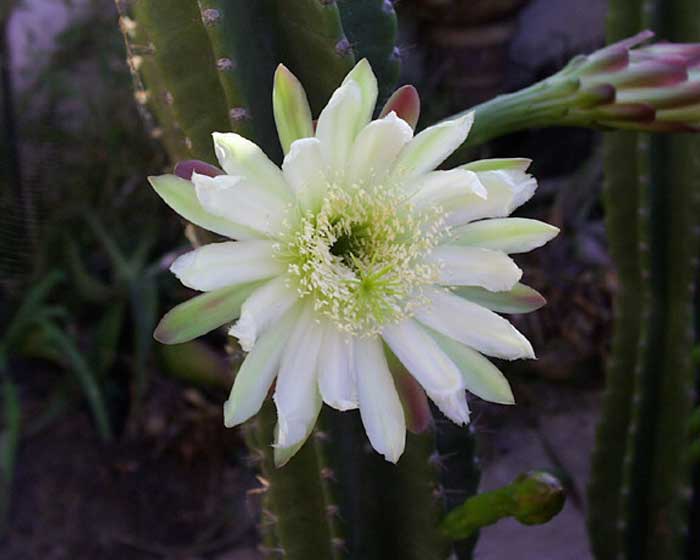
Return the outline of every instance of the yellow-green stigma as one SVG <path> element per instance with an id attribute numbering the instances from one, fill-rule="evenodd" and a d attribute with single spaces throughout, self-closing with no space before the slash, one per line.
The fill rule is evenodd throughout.
<path id="1" fill-rule="evenodd" d="M 286 263 L 291 277 L 295 279 L 301 297 L 310 297 L 316 310 L 330 319 L 339 330 L 358 336 L 377 335 L 383 326 L 409 317 L 418 305 L 422 305 L 421 288 L 436 281 L 438 270 L 434 264 L 427 263 L 424 259 L 436 245 L 446 230 L 439 209 L 418 214 L 402 192 L 377 186 L 357 186 L 341 187 L 334 184 L 329 187 L 317 212 L 305 212 L 278 247 L 277 256 Z"/>

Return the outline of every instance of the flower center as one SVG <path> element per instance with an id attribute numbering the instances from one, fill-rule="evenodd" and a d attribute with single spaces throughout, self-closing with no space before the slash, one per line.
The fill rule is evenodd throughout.
<path id="1" fill-rule="evenodd" d="M 328 189 L 318 211 L 305 213 L 277 248 L 277 258 L 285 262 L 301 296 L 311 298 L 315 309 L 335 323 L 339 330 L 355 335 L 366 336 L 378 334 L 383 326 L 410 316 L 418 305 L 422 305 L 421 288 L 435 282 L 438 270 L 434 264 L 425 262 L 425 258 L 437 244 L 446 230 L 439 208 L 419 213 L 399 191 L 380 187 L 353 186 L 343 187 L 333 184 Z"/>

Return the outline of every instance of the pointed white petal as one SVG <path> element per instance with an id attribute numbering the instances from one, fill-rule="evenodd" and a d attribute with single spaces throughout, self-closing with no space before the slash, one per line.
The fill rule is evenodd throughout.
<path id="1" fill-rule="evenodd" d="M 360 88 L 355 81 L 351 80 L 346 83 L 336 90 L 326 106 L 322 111 L 319 117 L 316 130 L 316 137 L 321 143 L 321 152 L 326 166 L 334 172 L 343 172 L 357 131 L 357 121 L 361 117 L 362 107 L 362 100 Z"/>
<path id="2" fill-rule="evenodd" d="M 444 289 L 436 288 L 424 289 L 424 295 L 429 298 L 430 304 L 417 311 L 416 318 L 425 325 L 486 355 L 512 360 L 522 358 L 534 358 L 534 352 L 529 341 L 506 320 L 489 310 L 459 297 Z"/>
<path id="3" fill-rule="evenodd" d="M 431 396 L 431 399 L 445 416 L 458 425 L 462 426 L 468 424 L 470 419 L 470 411 L 466 397 L 466 393 L 464 389 L 460 389 L 450 394 L 438 397 Z"/>
<path id="4" fill-rule="evenodd" d="M 379 338 L 361 338 L 356 341 L 355 359 L 361 417 L 370 442 L 375 450 L 382 454 L 388 461 L 396 463 L 404 450 L 406 426 L 404 414 Z"/>
<path id="5" fill-rule="evenodd" d="M 450 245 L 443 245 L 434 249 L 427 260 L 439 264 L 440 268 L 439 284 L 453 286 L 461 285 L 482 287 L 492 291 L 503 291 L 510 290 L 521 278 L 522 272 L 510 257 L 499 251 L 494 251 L 477 247 L 462 247 Z"/>
<path id="6" fill-rule="evenodd" d="M 296 443 L 286 447 L 276 444 L 273 447 L 273 457 L 274 463 L 277 468 L 282 467 L 287 464 L 302 447 L 312 433 L 316 423 L 317 419 L 322 407 L 322 401 L 320 397 L 316 397 L 311 406 L 313 407 L 310 413 L 312 419 L 308 424 L 307 430 L 304 436 Z M 275 441 L 279 441 L 279 423 L 275 427 Z"/>
<path id="7" fill-rule="evenodd" d="M 474 119 L 474 114 L 470 113 L 462 117 L 449 121 L 445 121 L 424 130 L 416 136 L 404 149 L 397 160 L 392 174 L 396 177 L 407 178 L 414 177 L 432 170 L 442 163 L 451 153 L 465 141 Z"/>
<path id="8" fill-rule="evenodd" d="M 447 171 L 436 171 L 428 173 L 406 184 L 404 188 L 411 196 L 411 202 L 419 209 L 429 207 L 439 206 L 447 213 L 447 219 L 454 210 L 467 206 L 482 203 L 488 194 L 481 184 L 476 174 L 470 171 L 456 169 Z"/>
<path id="9" fill-rule="evenodd" d="M 290 447 L 304 440 L 308 435 L 316 418 L 320 398 L 317 379 L 317 360 L 322 340 L 322 330 L 315 320 L 315 316 L 311 304 L 306 304 L 285 347 L 278 376 L 274 399 L 278 415 L 278 425 L 276 447 Z"/>
<path id="10" fill-rule="evenodd" d="M 325 324 L 324 329 L 324 338 L 318 361 L 319 379 L 319 388 L 324 402 L 335 409 L 343 411 L 358 408 L 357 385 L 355 376 L 354 357 L 354 342 L 353 338 L 336 330 L 332 325 Z"/>
<path id="11" fill-rule="evenodd" d="M 531 198 L 537 186 L 537 181 L 530 175 L 518 169 L 504 170 L 477 172 L 478 179 L 487 191 L 487 199 L 473 204 L 467 205 L 453 210 L 449 220 L 450 225 L 458 225 L 465 224 L 471 221 L 484 218 L 499 218 L 508 216 L 518 207 Z"/>
<path id="12" fill-rule="evenodd" d="M 501 170 L 518 170 L 524 172 L 530 167 L 532 160 L 527 158 L 493 158 L 474 161 L 464 165 L 462 168 L 477 172 Z"/>
<path id="13" fill-rule="evenodd" d="M 222 133 L 214 132 L 212 136 L 214 141 L 215 152 L 221 166 L 229 176 L 239 176 L 259 189 L 276 195 L 284 201 L 290 201 L 291 193 L 285 182 L 280 170 L 264 153 L 255 143 L 235 133 Z"/>
<path id="14" fill-rule="evenodd" d="M 177 258 L 170 267 L 171 272 L 186 286 L 199 291 L 209 291 L 224 287 L 267 278 L 283 273 L 285 269 L 284 265 L 272 258 L 272 241 L 252 240 L 250 241 L 214 243 L 200 247 Z"/>
<path id="15" fill-rule="evenodd" d="M 385 327 L 382 334 L 383 338 L 393 352 L 431 397 L 448 395 L 463 387 L 460 372 L 456 366 L 417 322 L 411 319 L 407 319 L 397 324 Z"/>
<path id="16" fill-rule="evenodd" d="M 229 238 L 240 240 L 251 239 L 261 237 L 261 233 L 240 224 L 235 223 L 205 210 L 197 198 L 193 183 L 174 175 L 165 175 L 156 177 L 149 177 L 149 181 L 159 196 L 174 210 L 188 221 L 207 230 Z"/>
<path id="17" fill-rule="evenodd" d="M 439 345 L 450 357 L 459 368 L 463 376 L 464 385 L 468 391 L 485 400 L 501 404 L 514 404 L 515 401 L 508 381 L 498 368 L 492 364 L 489 360 L 477 352 L 435 331 L 430 331 L 433 337 Z"/>
<path id="18" fill-rule="evenodd" d="M 208 212 L 215 215 L 265 234 L 277 234 L 282 228 L 282 223 L 286 214 L 286 202 L 240 177 L 225 175 L 211 177 L 194 173 L 191 179 L 195 186 L 197 197 L 203 208 Z"/>
<path id="19" fill-rule="evenodd" d="M 250 354 L 246 358 L 238 372 L 228 399 L 224 404 L 224 422 L 226 427 L 232 427 L 246 421 L 258 412 L 278 371 L 281 357 L 295 321 L 299 314 L 300 306 L 296 306 L 288 311 L 282 318 L 260 338 Z"/>
<path id="20" fill-rule="evenodd" d="M 543 245 L 553 238 L 559 233 L 559 229 L 546 223 L 536 220 L 520 218 L 503 218 L 478 221 L 453 230 L 451 245 L 466 245 L 501 251 L 510 254 L 527 252 Z"/>
<path id="21" fill-rule="evenodd" d="M 280 143 L 285 154 L 289 152 L 290 146 L 295 140 L 313 136 L 312 116 L 305 90 L 297 78 L 284 65 L 280 64 L 275 72 L 273 91 L 273 112 Z"/>
<path id="22" fill-rule="evenodd" d="M 282 165 L 283 175 L 294 192 L 303 210 L 313 210 L 319 204 L 328 183 L 324 169 L 325 165 L 321 154 L 320 141 L 316 138 L 303 138 L 293 142 L 289 152 L 285 157 Z"/>
<path id="23" fill-rule="evenodd" d="M 290 281 L 285 275 L 281 275 L 268 282 L 256 290 L 242 305 L 240 319 L 229 331 L 229 335 L 237 337 L 241 346 L 244 351 L 250 351 L 255 343 L 256 339 L 268 328 L 275 324 L 279 319 L 298 299 L 298 294 L 296 290 L 288 285 Z"/>
<path id="24" fill-rule="evenodd" d="M 361 130 L 354 142 L 346 171 L 347 183 L 361 184 L 366 181 L 379 182 L 384 178 L 388 170 L 392 167 L 397 156 L 403 148 L 413 137 L 413 131 L 409 124 L 401 119 L 393 111 L 385 117 L 371 122 Z"/>
<path id="25" fill-rule="evenodd" d="M 544 297 L 535 290 L 525 285 L 518 283 L 510 291 L 494 292 L 478 287 L 460 287 L 452 291 L 454 294 L 486 308 L 500 313 L 517 314 L 528 313 L 538 309 L 546 304 Z"/>
<path id="26" fill-rule="evenodd" d="M 359 88 L 361 97 L 361 107 L 359 111 L 356 126 L 356 131 L 361 130 L 371 119 L 374 112 L 376 102 L 378 94 L 378 86 L 376 77 L 367 59 L 362 58 L 348 74 L 343 81 L 342 86 L 352 81 L 356 83 Z"/>

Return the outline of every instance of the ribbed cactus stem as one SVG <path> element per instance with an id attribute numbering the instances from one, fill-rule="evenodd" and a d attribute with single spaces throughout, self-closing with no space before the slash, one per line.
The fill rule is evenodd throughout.
<path id="1" fill-rule="evenodd" d="M 328 431 L 332 462 L 339 483 L 337 487 L 342 525 L 347 541 L 347 558 L 354 560 L 383 560 L 387 558 L 400 558 L 404 560 L 443 560 L 449 556 L 449 542 L 439 533 L 438 524 L 444 510 L 444 492 L 439 480 L 441 465 L 435 461 L 435 435 L 429 432 L 418 435 L 407 433 L 406 450 L 396 465 L 387 462 L 370 447 L 358 413 L 329 411 L 326 427 Z"/>
<path id="2" fill-rule="evenodd" d="M 276 420 L 272 401 L 267 401 L 259 414 L 243 428 L 254 462 L 259 466 L 261 487 L 256 491 L 262 495 L 262 515 L 259 527 L 263 538 L 261 549 L 264 557 L 271 558 L 338 560 L 344 557 L 344 541 L 340 534 L 338 524 L 339 510 L 331 489 L 335 475 L 325 452 L 326 439 L 319 427 L 298 453 L 282 468 L 275 468 L 271 444 Z"/>
<path id="3" fill-rule="evenodd" d="M 249 33 L 244 38 L 238 26 L 240 21 L 245 19 L 245 8 L 241 7 L 239 2 L 223 2 L 219 0 L 198 0 L 202 21 L 210 41 L 215 60 L 217 74 L 227 102 L 227 112 L 231 130 L 249 138 L 253 138 L 253 116 L 248 97 L 243 89 L 244 79 L 241 66 L 243 59 L 239 54 L 239 43 L 252 40 Z M 234 13 L 229 14 L 229 10 Z"/>
<path id="4" fill-rule="evenodd" d="M 367 58 L 378 76 L 379 96 L 379 106 L 392 93 L 394 85 L 398 79 L 400 67 L 400 52 L 397 44 L 398 24 L 392 0 L 336 0 L 340 11 L 343 26 L 356 60 Z"/>
<path id="5" fill-rule="evenodd" d="M 593 550 L 598 559 L 649 560 L 659 558 L 673 560 L 683 558 L 682 542 L 686 521 L 685 502 L 688 492 L 687 432 L 690 419 L 694 371 L 691 364 L 693 291 L 697 267 L 699 174 L 697 158 L 698 142 L 694 137 L 660 137 L 616 133 L 606 137 L 606 210 L 611 251 L 618 265 L 620 289 L 616 299 L 616 334 L 608 373 L 607 388 L 592 470 L 589 522 Z M 644 27 L 655 26 L 664 38 L 680 42 L 697 40 L 700 36 L 700 24 L 690 11 L 690 2 L 675 1 L 667 2 L 617 0 L 610 3 L 609 35 L 612 40 L 631 34 Z"/>
<path id="6" fill-rule="evenodd" d="M 154 60 L 158 67 L 165 87 L 166 102 L 171 105 L 174 114 L 185 135 L 185 141 L 192 157 L 211 162 L 215 162 L 210 134 L 214 130 L 226 130 L 229 125 L 228 115 L 208 37 L 203 25 L 200 12 L 196 3 L 189 1 L 165 4 L 156 0 L 140 0 L 133 4 L 135 20 L 145 28 L 152 47 Z"/>
<path id="7" fill-rule="evenodd" d="M 300 80 L 306 90 L 313 114 L 317 115 L 327 102 L 332 92 L 340 83 L 356 62 L 351 44 L 345 33 L 338 6 L 335 1 L 316 0 L 296 0 L 292 2 L 285 0 L 275 0 L 281 41 L 285 42 L 286 48 L 280 51 L 282 60 Z M 308 25 L 313 20 L 314 26 Z"/>
<path id="8" fill-rule="evenodd" d="M 133 79 L 134 95 L 141 115 L 149 130 L 152 137 L 160 141 L 173 159 L 183 159 L 191 156 L 186 143 L 185 136 L 176 118 L 160 71 L 154 57 L 154 47 L 150 41 L 143 26 L 133 18 L 124 0 L 118 0 L 116 3 L 119 14 L 119 26 L 125 40 L 127 55 L 127 62 Z"/>

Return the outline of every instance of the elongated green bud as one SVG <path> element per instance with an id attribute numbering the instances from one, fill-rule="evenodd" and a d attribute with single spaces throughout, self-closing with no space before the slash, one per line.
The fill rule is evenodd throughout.
<path id="1" fill-rule="evenodd" d="M 452 510 L 442 522 L 442 530 L 449 537 L 455 540 L 467 539 L 479 528 L 490 525 L 506 517 L 513 517 L 523 524 L 530 525 L 546 523 L 562 510 L 565 500 L 565 494 L 561 482 L 551 474 L 544 471 L 530 471 L 519 476 L 509 485 L 493 491 L 480 494 L 469 499 L 462 505 Z"/>

